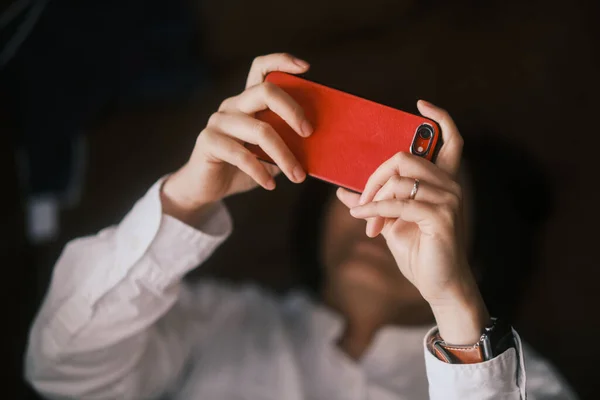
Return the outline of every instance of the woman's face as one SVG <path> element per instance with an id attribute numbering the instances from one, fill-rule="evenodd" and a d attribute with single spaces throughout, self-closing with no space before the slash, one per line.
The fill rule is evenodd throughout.
<path id="1" fill-rule="evenodd" d="M 402 307 L 419 305 L 425 302 L 418 291 L 401 273 L 382 235 L 370 239 L 365 233 L 366 221 L 353 218 L 345 205 L 333 196 L 327 206 L 324 222 L 321 262 L 325 269 L 325 299 L 344 313 L 353 312 L 355 307 L 366 304 L 373 304 L 373 308 L 393 308 L 397 305 Z"/>

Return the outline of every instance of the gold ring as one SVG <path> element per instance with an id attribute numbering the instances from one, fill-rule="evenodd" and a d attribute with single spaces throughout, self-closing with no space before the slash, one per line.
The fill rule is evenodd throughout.
<path id="1" fill-rule="evenodd" d="M 419 187 L 419 179 L 415 179 L 413 187 L 409 197 L 409 199 L 414 200 L 417 194 Z"/>

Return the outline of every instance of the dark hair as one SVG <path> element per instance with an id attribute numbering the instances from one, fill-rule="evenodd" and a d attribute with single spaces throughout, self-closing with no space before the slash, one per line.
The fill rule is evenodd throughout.
<path id="1" fill-rule="evenodd" d="M 470 256 L 470 263 L 478 268 L 480 289 L 491 314 L 513 320 L 522 296 L 536 267 L 537 245 L 538 234 L 543 223 L 548 217 L 551 204 L 549 185 L 545 175 L 529 154 L 513 145 L 498 139 L 477 138 L 465 140 L 464 156 L 473 189 L 473 219 L 472 250 Z M 296 277 L 302 287 L 316 296 L 320 295 L 323 277 L 320 262 L 323 216 L 327 204 L 335 190 L 334 186 L 311 178 L 305 185 L 298 202 L 296 223 L 292 232 L 293 260 Z"/>

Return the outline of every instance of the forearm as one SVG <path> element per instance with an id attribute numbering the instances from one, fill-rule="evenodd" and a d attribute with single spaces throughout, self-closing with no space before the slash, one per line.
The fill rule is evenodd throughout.
<path id="1" fill-rule="evenodd" d="M 425 353 L 431 399 L 456 399 L 467 400 L 504 399 L 525 400 L 525 377 L 520 340 L 515 332 L 515 346 L 488 360 L 480 362 L 467 361 L 470 356 L 465 359 L 465 355 L 456 356 L 459 361 L 455 360 L 451 363 L 439 360 L 426 343 Z M 467 279 L 460 282 L 457 290 L 450 291 L 446 301 L 432 305 L 440 338 L 455 351 L 461 346 L 469 347 L 474 346 L 480 342 L 484 328 L 490 325 L 490 317 L 481 295 L 473 280 Z M 426 339 L 427 344 L 436 331 L 431 331 Z"/>
<path id="2" fill-rule="evenodd" d="M 477 343 L 485 326 L 489 325 L 490 317 L 484 302 L 477 286 L 472 276 L 468 275 L 466 278 L 458 282 L 455 289 L 451 290 L 449 295 L 443 301 L 431 303 L 431 307 L 436 320 L 440 335 L 445 342 L 457 345 L 469 345 Z"/>
<path id="3" fill-rule="evenodd" d="M 450 364 L 442 361 L 435 357 L 427 347 L 427 342 L 433 330 L 425 337 L 424 348 L 430 399 L 435 400 L 525 400 L 525 371 L 523 361 L 523 356 L 520 339 L 515 333 L 516 347 L 508 350 L 491 360 L 474 364 Z"/>
<path id="4" fill-rule="evenodd" d="M 160 347 L 185 345 L 180 338 L 166 341 L 166 335 L 157 336 L 154 327 L 156 321 L 172 311 L 180 290 L 180 279 L 184 274 L 207 258 L 228 233 L 230 227 L 226 211 L 222 208 L 204 222 L 208 232 L 198 231 L 162 214 L 159 193 L 160 186 L 155 185 L 118 226 L 104 231 L 95 236 L 76 240 L 68 245 L 57 263 L 48 295 L 31 331 L 27 360 L 27 375 L 34 385 L 45 394 L 79 398 L 93 398 L 96 392 L 121 398 L 123 394 L 135 392 L 142 375 L 153 376 L 152 363 L 140 362 L 142 356 L 150 351 L 161 352 Z M 175 371 L 182 360 L 170 360 L 170 368 Z"/>
<path id="5" fill-rule="evenodd" d="M 191 183 L 186 179 L 181 177 L 184 167 L 167 178 L 164 183 L 160 192 L 163 213 L 172 217 L 192 227 L 199 228 L 215 208 L 215 203 L 198 201 L 198 199 L 186 195 L 186 187 Z"/>

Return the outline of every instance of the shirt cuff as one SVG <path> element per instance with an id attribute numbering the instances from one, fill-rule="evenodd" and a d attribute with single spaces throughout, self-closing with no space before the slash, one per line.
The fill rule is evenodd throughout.
<path id="1" fill-rule="evenodd" d="M 521 339 L 513 329 L 516 347 L 509 349 L 500 355 L 490 360 L 475 364 L 452 364 L 441 361 L 428 349 L 427 344 L 429 337 L 436 331 L 435 327 L 426 336 L 424 342 L 424 349 L 429 388 L 430 400 L 439 399 L 450 400 L 459 399 L 463 400 L 474 399 L 480 400 L 493 399 L 525 399 L 525 375 Z"/>
<path id="2" fill-rule="evenodd" d="M 122 296 L 139 296 L 139 291 L 135 289 L 139 284 L 156 293 L 162 292 L 170 285 L 178 282 L 185 273 L 209 257 L 212 253 L 226 238 L 232 230 L 231 219 L 223 203 L 216 203 L 198 230 L 162 213 L 160 192 L 164 177 L 149 189 L 145 196 L 137 202 L 129 213 L 114 230 L 106 230 L 95 236 L 74 242 L 77 247 L 71 250 L 74 265 L 82 261 L 83 256 L 90 258 L 94 266 L 84 280 L 77 285 L 77 295 L 69 296 L 61 305 L 51 322 L 45 340 L 48 354 L 56 355 L 59 349 L 64 349 L 71 337 L 81 330 L 92 318 L 99 301 L 111 292 L 118 292 Z M 122 307 L 122 302 L 116 302 L 116 307 Z M 69 263 L 63 259 L 61 263 Z"/>
<path id="3" fill-rule="evenodd" d="M 162 204 L 160 208 L 160 222 L 156 234 L 146 251 L 144 259 L 132 274 L 134 279 L 139 279 L 149 288 L 158 291 L 162 291 L 168 286 L 180 280 L 183 275 L 200 264 L 211 256 L 214 251 L 230 234 L 232 230 L 232 221 L 230 215 L 222 202 L 217 202 L 208 212 L 202 224 L 196 228 L 186 224 L 175 218 L 162 213 Z M 164 179 L 159 182 L 159 190 L 152 196 L 157 196 L 160 204 L 160 188 Z"/>
<path id="4" fill-rule="evenodd" d="M 197 230 L 170 216 L 163 214 L 159 230 L 148 251 L 148 259 L 152 261 L 147 263 L 145 268 L 141 266 L 134 274 L 145 282 L 147 287 L 153 288 L 158 291 L 162 291 L 168 286 L 177 281 L 190 270 L 196 267 L 211 256 L 214 251 L 228 236 L 232 229 L 231 219 L 223 203 L 217 203 L 206 221 Z"/>
<path id="5" fill-rule="evenodd" d="M 161 290 L 209 257 L 216 248 L 225 240 L 232 230 L 232 221 L 223 203 L 216 203 L 199 229 L 195 229 L 176 219 L 162 213 L 162 205 L 160 199 L 160 191 L 166 177 L 163 177 L 152 186 L 145 195 L 135 205 L 117 227 L 114 239 L 116 249 L 113 267 L 107 270 L 96 271 L 98 275 L 92 282 L 103 281 L 105 285 L 92 285 L 86 290 L 91 305 L 103 296 L 106 288 L 114 287 L 128 275 L 132 275 L 149 286 Z"/>

